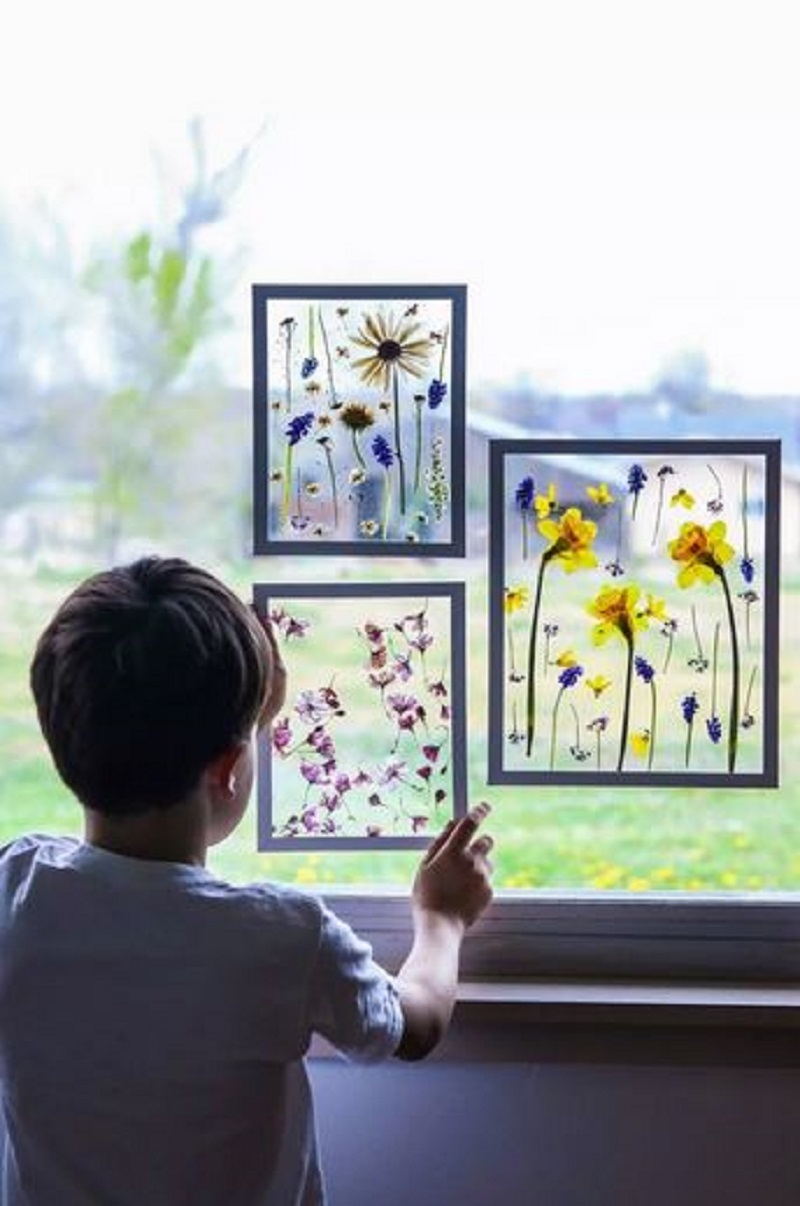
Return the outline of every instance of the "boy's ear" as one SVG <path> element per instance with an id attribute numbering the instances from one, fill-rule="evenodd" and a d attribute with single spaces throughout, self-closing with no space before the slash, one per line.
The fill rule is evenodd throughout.
<path id="1" fill-rule="evenodd" d="M 213 786 L 227 796 L 233 796 L 236 785 L 236 766 L 248 747 L 248 743 L 243 741 L 237 743 L 221 754 L 208 765 L 205 772 Z"/>

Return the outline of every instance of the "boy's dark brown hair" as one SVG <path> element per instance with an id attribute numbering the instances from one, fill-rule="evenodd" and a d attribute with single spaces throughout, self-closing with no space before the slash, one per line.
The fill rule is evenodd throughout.
<path id="1" fill-rule="evenodd" d="M 268 640 L 251 610 L 217 578 L 181 559 L 149 557 L 90 577 L 65 600 L 39 639 L 31 667 L 31 684 L 41 728 L 61 777 L 84 806 L 114 817 L 171 807 L 189 795 L 208 763 L 249 735 L 268 696 L 271 658 Z"/>

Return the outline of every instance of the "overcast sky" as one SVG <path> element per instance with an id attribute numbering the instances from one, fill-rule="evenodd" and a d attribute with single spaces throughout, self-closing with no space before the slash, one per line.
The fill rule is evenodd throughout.
<path id="1" fill-rule="evenodd" d="M 68 6 L 27 1 L 10 20 L 0 65 L 0 194 L 18 217 L 32 198 L 46 196 L 68 222 L 78 247 L 154 216 L 154 150 L 178 182 L 187 169 L 186 120 L 205 115 L 213 155 L 222 160 L 265 125 L 228 232 L 246 251 L 244 281 L 465 281 L 470 289 L 470 370 L 473 383 L 528 377 L 542 386 L 568 392 L 645 386 L 672 355 L 689 348 L 707 353 L 715 383 L 756 391 L 800 391 L 800 99 L 789 3 L 646 2 L 515 4 L 497 0 L 476 13 L 454 0 L 379 5 L 353 0 L 258 6 L 231 0 L 209 16 L 183 2 L 121 6 L 76 0 Z M 249 374 L 247 293 L 244 287 L 230 369 L 244 385 Z"/>

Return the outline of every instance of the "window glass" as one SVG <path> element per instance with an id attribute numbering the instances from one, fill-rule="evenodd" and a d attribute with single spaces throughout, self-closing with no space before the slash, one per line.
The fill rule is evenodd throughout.
<path id="1" fill-rule="evenodd" d="M 800 183 L 779 123 L 671 122 L 442 122 L 433 139 L 423 119 L 398 120 L 381 138 L 415 147 L 415 159 L 394 182 L 355 175 L 351 147 L 379 132 L 352 121 L 281 117 L 253 143 L 247 129 L 192 123 L 161 136 L 156 121 L 125 149 L 101 133 L 48 173 L 46 147 L 29 154 L 26 188 L 0 198 L 0 840 L 28 830 L 80 833 L 81 813 L 55 775 L 39 734 L 27 686 L 27 669 L 37 634 L 65 594 L 90 571 L 150 551 L 184 555 L 217 572 L 249 599 L 255 581 L 395 582 L 464 581 L 467 599 L 468 796 L 492 802 L 498 886 L 504 888 L 744 893 L 798 888 L 800 856 L 794 842 L 800 787 L 791 771 L 800 756 L 798 712 L 800 556 L 800 371 L 796 354 L 798 268 L 795 233 Z M 515 438 L 782 439 L 781 787 L 755 790 L 574 786 L 487 787 L 488 645 L 488 439 Z M 361 279 L 468 284 L 467 558 L 252 557 L 250 284 L 257 281 L 354 284 Z M 237 832 L 210 855 L 211 868 L 235 880 L 269 876 L 305 883 L 407 884 L 419 854 L 410 851 L 257 853 L 255 807 Z M 149 164 L 150 146 L 160 154 L 160 171 Z"/>

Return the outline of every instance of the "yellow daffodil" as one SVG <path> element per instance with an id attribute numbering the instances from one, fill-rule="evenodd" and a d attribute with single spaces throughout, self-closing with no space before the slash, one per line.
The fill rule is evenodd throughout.
<path id="1" fill-rule="evenodd" d="M 669 543 L 669 552 L 672 559 L 683 564 L 677 579 L 679 587 L 686 588 L 698 582 L 711 583 L 724 564 L 734 556 L 734 549 L 726 542 L 727 528 L 723 521 L 716 521 L 707 529 L 702 525 L 689 522 L 683 524 L 678 537 Z"/>
<path id="2" fill-rule="evenodd" d="M 692 509 L 695 505 L 695 498 L 685 488 L 681 488 L 670 498 L 670 506 L 673 507 L 681 506 L 686 509 Z"/>
<path id="3" fill-rule="evenodd" d="M 536 494 L 534 500 L 534 505 L 537 517 L 541 520 L 546 519 L 557 509 L 557 501 L 555 487 L 554 483 L 550 483 L 546 494 Z"/>
<path id="4" fill-rule="evenodd" d="M 506 614 L 511 614 L 526 607 L 529 601 L 530 593 L 527 587 L 523 586 L 508 587 L 505 589 L 504 608 Z"/>
<path id="5" fill-rule="evenodd" d="M 594 678 L 585 680 L 585 685 L 593 692 L 594 698 L 598 698 L 611 684 L 611 680 L 607 679 L 602 675 L 598 674 Z"/>
<path id="6" fill-rule="evenodd" d="M 555 660 L 556 665 L 566 668 L 574 666 L 577 664 L 577 659 L 574 653 L 570 648 L 562 652 Z"/>
<path id="7" fill-rule="evenodd" d="M 356 336 L 351 336 L 352 343 L 367 350 L 369 354 L 352 361 L 353 367 L 366 384 L 389 392 L 395 370 L 418 378 L 423 376 L 434 345 L 430 339 L 418 336 L 422 325 L 404 318 L 396 319 L 390 312 L 387 316 L 380 312 L 374 315 L 366 314 Z"/>
<path id="8" fill-rule="evenodd" d="M 604 586 L 593 601 L 588 607 L 589 614 L 599 619 L 592 632 L 593 642 L 597 645 L 602 645 L 616 632 L 628 641 L 632 641 L 636 631 L 647 627 L 647 617 L 637 608 L 641 590 L 635 583 L 624 587 Z"/>
<path id="9" fill-rule="evenodd" d="M 592 568 L 597 565 L 597 558 L 591 547 L 597 533 L 597 525 L 591 521 L 583 519 L 580 509 L 570 507 L 558 521 L 550 519 L 541 520 L 537 525 L 539 533 L 551 542 L 544 555 L 547 561 L 558 560 L 565 572 L 571 573 L 584 568 Z"/>
<path id="10" fill-rule="evenodd" d="M 657 599 L 654 595 L 647 593 L 646 600 L 646 604 L 642 614 L 648 618 L 660 622 L 667 622 L 669 618 L 666 611 L 666 604 L 664 600 Z"/>
<path id="11" fill-rule="evenodd" d="M 630 737 L 630 743 L 633 753 L 638 757 L 642 758 L 646 757 L 649 751 L 650 743 L 650 735 L 649 731 L 645 729 L 633 733 Z"/>
<path id="12" fill-rule="evenodd" d="M 602 507 L 609 507 L 615 500 L 614 496 L 610 493 L 607 483 L 603 482 L 594 487 L 592 486 L 586 486 L 586 491 L 590 499 L 598 505 Z"/>

